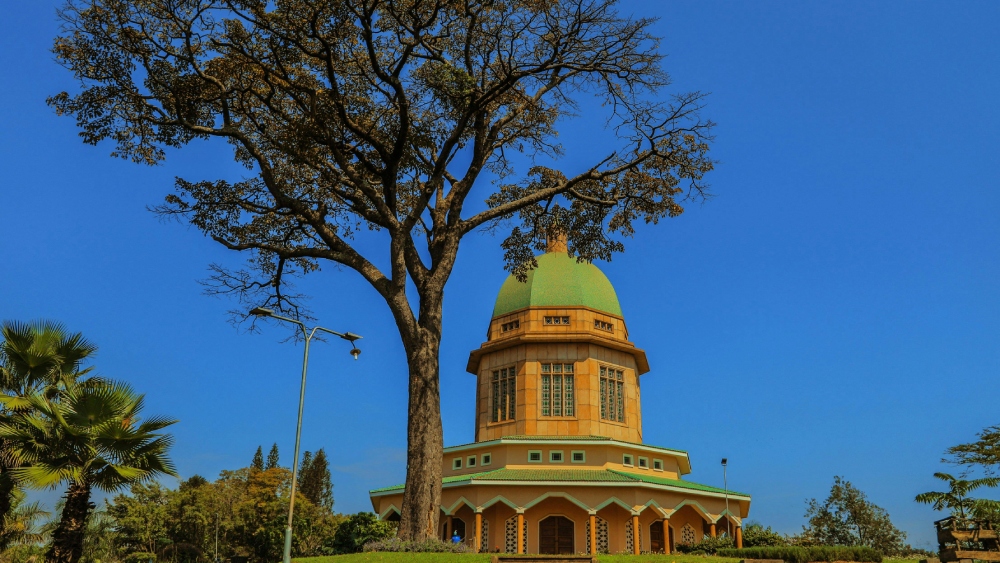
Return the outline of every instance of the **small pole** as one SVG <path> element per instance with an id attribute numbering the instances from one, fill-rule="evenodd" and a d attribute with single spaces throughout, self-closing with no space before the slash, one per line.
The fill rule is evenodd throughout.
<path id="1" fill-rule="evenodd" d="M 726 515 L 727 527 L 727 533 L 731 539 L 732 538 L 730 514 L 729 513 L 728 491 L 727 474 L 727 458 L 722 458 L 722 464 L 724 472 L 724 482 L 725 498 L 727 517 Z"/>

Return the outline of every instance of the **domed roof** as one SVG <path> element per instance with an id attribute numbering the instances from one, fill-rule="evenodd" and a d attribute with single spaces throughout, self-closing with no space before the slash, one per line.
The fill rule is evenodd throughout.
<path id="1" fill-rule="evenodd" d="M 584 262 L 580 263 L 565 252 L 546 252 L 536 258 L 537 267 L 529 272 L 526 283 L 520 282 L 512 275 L 507 278 L 501 288 L 494 307 L 493 318 L 531 306 L 555 307 L 564 306 L 579 306 L 586 307 L 622 318 L 620 305 L 613 286 L 601 270 L 592 264 Z"/>

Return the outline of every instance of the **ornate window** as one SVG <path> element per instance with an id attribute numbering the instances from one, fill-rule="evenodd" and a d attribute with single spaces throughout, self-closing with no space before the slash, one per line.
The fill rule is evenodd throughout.
<path id="1" fill-rule="evenodd" d="M 492 372 L 491 390 L 492 398 L 492 407 L 491 422 L 497 422 L 515 420 L 516 390 L 516 373 L 514 367 L 497 369 Z"/>
<path id="2" fill-rule="evenodd" d="M 601 419 L 619 422 L 625 422 L 624 407 L 624 373 L 622 370 L 604 366 L 600 366 L 600 392 L 601 398 L 600 409 Z"/>
<path id="3" fill-rule="evenodd" d="M 606 520 L 598 516 L 596 517 L 597 531 L 597 550 L 599 554 L 605 554 L 609 553 L 609 541 L 608 524 Z M 588 517 L 586 524 L 586 529 L 585 536 L 587 539 L 587 553 L 591 555 L 590 534 L 590 522 Z"/>
<path id="4" fill-rule="evenodd" d="M 614 330 L 614 324 L 595 319 L 595 328 L 606 331 L 613 332 Z"/>
<path id="5" fill-rule="evenodd" d="M 506 323 L 501 324 L 501 333 L 505 333 L 509 331 L 514 330 L 519 328 L 519 319 L 514 320 Z"/>
<path id="6" fill-rule="evenodd" d="M 542 416 L 565 416 L 570 417 L 575 416 L 575 401 L 574 397 L 575 387 L 573 364 L 541 364 L 542 402 Z"/>
<path id="7" fill-rule="evenodd" d="M 690 523 L 686 523 L 681 529 L 681 539 L 680 543 L 687 545 L 694 545 L 696 542 L 696 536 L 694 527 Z"/>
<path id="8" fill-rule="evenodd" d="M 544 325 L 570 325 L 570 316 L 544 316 Z"/>

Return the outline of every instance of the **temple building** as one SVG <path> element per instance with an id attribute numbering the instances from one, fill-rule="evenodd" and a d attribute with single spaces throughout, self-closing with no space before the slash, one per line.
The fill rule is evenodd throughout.
<path id="1" fill-rule="evenodd" d="M 440 536 L 449 539 L 454 532 L 479 551 L 547 554 L 672 552 L 678 544 L 695 544 L 707 536 L 728 533 L 742 546 L 741 524 L 749 511 L 751 496 L 685 480 L 692 469 L 688 454 L 682 450 L 645 444 L 642 438 L 640 377 L 651 370 L 644 351 L 632 344 L 613 285 L 595 265 L 579 262 L 567 253 L 565 241 L 552 241 L 524 284 L 509 276 L 499 291 L 485 343 L 470 354 L 466 370 L 477 377 L 475 442 L 444 448 Z M 401 485 L 369 491 L 373 507 L 382 519 L 398 520 L 403 491 Z M 654 404 L 666 403 L 665 397 L 648 397 Z"/>

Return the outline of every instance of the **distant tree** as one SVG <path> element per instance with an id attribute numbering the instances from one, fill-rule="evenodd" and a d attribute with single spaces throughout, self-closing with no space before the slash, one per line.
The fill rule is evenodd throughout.
<path id="1" fill-rule="evenodd" d="M 250 467 L 255 470 L 264 471 L 264 459 L 261 446 L 258 447 L 255 453 Z"/>
<path id="2" fill-rule="evenodd" d="M 957 478 L 949 474 L 938 472 L 933 476 L 946 482 L 950 490 L 941 492 L 927 492 L 919 494 L 914 498 L 917 503 L 931 504 L 935 511 L 950 510 L 953 516 L 965 519 L 969 516 L 991 514 L 1000 510 L 1000 501 L 973 498 L 968 495 L 972 492 L 983 487 L 995 487 L 1000 486 L 1000 477 L 991 477 L 967 480 Z"/>
<path id="3" fill-rule="evenodd" d="M 977 466 L 983 469 L 987 475 L 993 475 L 1000 471 L 1000 425 L 984 428 L 986 429 L 977 434 L 978 440 L 970 443 L 957 445 L 947 449 L 945 454 L 949 457 L 943 461 L 969 466 Z"/>
<path id="4" fill-rule="evenodd" d="M 618 0 L 286 0 L 200 0 L 67 0 L 61 13 L 65 26 L 53 49 L 57 60 L 72 72 L 82 91 L 54 95 L 49 101 L 59 114 L 75 116 L 85 143 L 114 142 L 113 155 L 149 165 L 196 139 L 230 143 L 236 160 L 248 170 L 242 179 L 179 180 L 160 212 L 186 220 L 226 248 L 248 253 L 248 268 L 236 271 L 214 266 L 216 291 L 238 296 L 243 306 L 264 306 L 307 319 L 301 298 L 288 283 L 329 263 L 359 274 L 388 305 L 399 333 L 409 368 L 407 478 L 401 508 L 401 535 L 406 539 L 425 539 L 437 528 L 442 481 L 442 436 L 439 363 L 445 290 L 465 235 L 503 229 L 506 267 L 524 280 L 551 227 L 565 229 L 571 251 L 583 260 L 609 259 L 634 232 L 634 226 L 681 215 L 685 198 L 702 199 L 707 187 L 702 178 L 715 166 L 708 156 L 711 122 L 699 118 L 703 94 L 666 95 L 668 83 L 651 20 L 618 13 Z M 581 112 L 611 147 L 584 162 L 561 163 L 560 127 Z M 581 102 L 593 96 L 604 114 L 581 110 Z"/>
<path id="5" fill-rule="evenodd" d="M 303 456 L 302 469 L 300 473 L 299 486 L 301 493 L 315 505 L 332 512 L 334 504 L 333 487 L 329 465 L 324 449 L 320 448 L 313 458 L 309 451 Z"/>
<path id="6" fill-rule="evenodd" d="M 7 454 L 18 466 L 10 471 L 16 479 L 34 488 L 45 489 L 69 483 L 59 523 L 52 532 L 52 544 L 45 556 L 48 563 L 77 563 L 82 555 L 87 519 L 93 507 L 91 496 L 94 489 L 111 492 L 164 475 L 177 475 L 167 455 L 173 437 L 158 432 L 176 422 L 162 417 L 140 418 L 144 399 L 125 384 L 109 382 L 98 386 L 75 385 L 60 391 L 54 400 L 42 393 L 33 393 L 23 397 L 0 396 L 4 404 L 29 404 L 31 409 L 18 411 L 0 424 L 0 438 L 7 439 Z"/>
<path id="7" fill-rule="evenodd" d="M 128 552 L 141 552 L 152 553 L 157 551 L 162 544 L 170 543 L 168 536 L 168 504 L 173 492 L 156 482 L 132 484 L 128 495 L 122 494 L 116 495 L 112 502 L 108 504 L 106 511 L 114 520 L 116 529 L 119 535 L 119 545 Z"/>
<path id="8" fill-rule="evenodd" d="M 822 502 L 812 499 L 808 501 L 808 506 L 805 516 L 808 520 L 808 525 L 804 527 L 802 537 L 807 543 L 824 545 L 863 546 L 879 550 L 886 556 L 900 555 L 913 550 L 905 542 L 906 534 L 898 529 L 892 524 L 888 513 L 868 500 L 866 495 L 841 477 L 836 476 L 828 498 Z"/>
<path id="9" fill-rule="evenodd" d="M 775 531 L 769 526 L 766 527 L 759 522 L 749 521 L 743 525 L 742 531 L 743 547 L 760 547 L 779 546 L 786 545 L 788 542 L 784 536 Z"/>
<path id="10" fill-rule="evenodd" d="M 266 463 L 264 467 L 265 471 L 266 470 L 274 469 L 279 467 L 279 452 L 278 447 L 276 443 L 274 443 L 271 448 L 267 457 Z"/>

